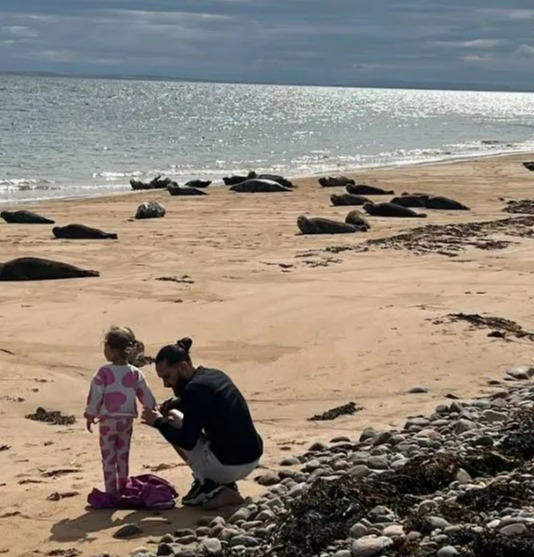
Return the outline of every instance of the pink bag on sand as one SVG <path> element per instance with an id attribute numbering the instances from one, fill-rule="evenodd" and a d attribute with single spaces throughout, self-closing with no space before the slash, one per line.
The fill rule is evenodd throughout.
<path id="1" fill-rule="evenodd" d="M 126 486 L 120 493 L 114 494 L 103 492 L 95 487 L 88 496 L 87 502 L 92 507 L 96 509 L 107 509 L 111 508 L 120 509 L 136 509 L 159 510 L 167 510 L 173 508 L 176 504 L 175 500 L 178 494 L 172 485 L 162 478 L 151 474 L 145 474 L 145 475 L 133 476 L 128 479 Z"/>

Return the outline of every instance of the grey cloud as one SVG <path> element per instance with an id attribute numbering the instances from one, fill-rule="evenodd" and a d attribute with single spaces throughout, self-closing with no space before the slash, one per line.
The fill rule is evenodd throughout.
<path id="1" fill-rule="evenodd" d="M 354 83 L 360 80 L 402 79 L 423 81 L 446 80 L 461 82 L 473 79 L 495 84 L 515 81 L 534 85 L 534 77 L 525 72 L 526 60 L 531 59 L 532 0 L 431 0 L 375 0 L 371 3 L 363 0 L 166 0 L 46 0 L 2 0 L 0 7 L 0 69 L 149 74 L 212 79 L 331 84 Z"/>

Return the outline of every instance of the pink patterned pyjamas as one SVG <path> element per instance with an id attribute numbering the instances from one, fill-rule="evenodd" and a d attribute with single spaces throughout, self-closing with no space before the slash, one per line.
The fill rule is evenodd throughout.
<path id="1" fill-rule="evenodd" d="M 101 417 L 99 427 L 100 439 L 100 445 L 106 493 L 116 493 L 120 491 L 125 487 L 129 473 L 129 459 L 130 445 L 133 429 L 133 418 L 127 417 L 117 418 L 105 417 Z"/>

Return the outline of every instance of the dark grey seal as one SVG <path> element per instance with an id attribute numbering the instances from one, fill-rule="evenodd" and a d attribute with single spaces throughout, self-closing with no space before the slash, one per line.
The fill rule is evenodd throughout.
<path id="1" fill-rule="evenodd" d="M 55 224 L 54 220 L 52 220 L 27 210 L 20 210 L 16 211 L 3 211 L 0 213 L 0 217 L 8 223 L 33 224 Z"/>
<path id="2" fill-rule="evenodd" d="M 426 207 L 426 202 L 429 196 L 427 195 L 422 196 L 414 194 L 414 195 L 404 194 L 399 197 L 395 197 L 389 201 L 391 203 L 405 207 Z"/>
<path id="3" fill-rule="evenodd" d="M 40 258 L 27 257 L 23 257 L 8 261 L 4 263 L 0 263 L 0 281 L 19 281 L 48 280 L 91 277 L 97 277 L 100 275 L 98 271 L 90 270 L 85 270 L 69 264 Z"/>
<path id="4" fill-rule="evenodd" d="M 287 188 L 294 188 L 295 186 L 292 182 L 282 176 L 278 175 L 268 174 L 261 174 L 257 176 L 254 177 L 263 180 L 268 180 L 276 182 L 281 185 Z M 247 179 L 252 179 L 253 177 L 251 177 Z"/>
<path id="5" fill-rule="evenodd" d="M 271 180 L 257 179 L 250 179 L 230 187 L 232 191 L 240 193 L 244 192 L 249 193 L 278 192 L 291 192 L 292 188 L 287 188 L 276 182 Z"/>
<path id="6" fill-rule="evenodd" d="M 171 186 L 167 188 L 171 196 L 195 196 L 208 195 L 208 193 L 194 187 L 186 186 L 181 186 L 175 185 L 177 186 Z"/>
<path id="7" fill-rule="evenodd" d="M 522 163 L 525 168 L 530 171 L 534 171 L 534 161 L 526 161 Z"/>
<path id="8" fill-rule="evenodd" d="M 370 225 L 362 213 L 358 210 L 351 210 L 347 215 L 345 219 L 345 223 L 350 224 L 356 227 L 361 229 L 362 231 L 366 231 L 370 229 Z"/>
<path id="9" fill-rule="evenodd" d="M 330 196 L 331 203 L 335 206 L 362 205 L 370 200 L 362 196 L 346 193 L 343 194 L 334 194 Z"/>
<path id="10" fill-rule="evenodd" d="M 346 187 L 346 192 L 357 195 L 394 195 L 394 190 L 385 190 L 381 188 L 364 184 L 353 185 L 349 184 Z"/>
<path id="11" fill-rule="evenodd" d="M 62 227 L 54 227 L 52 231 L 55 237 L 61 239 L 118 239 L 117 233 L 108 233 L 96 228 L 94 228 L 81 224 L 70 224 Z"/>
<path id="12" fill-rule="evenodd" d="M 355 185 L 355 180 L 347 178 L 344 176 L 334 177 L 328 176 L 330 177 L 322 177 L 318 179 L 319 184 L 323 187 L 343 187 L 347 185 Z"/>
<path id="13" fill-rule="evenodd" d="M 352 233 L 359 232 L 360 229 L 350 224 L 319 217 L 309 218 L 303 215 L 300 215 L 297 220 L 297 226 L 303 234 L 331 234 Z"/>
<path id="14" fill-rule="evenodd" d="M 185 186 L 196 188 L 205 188 L 209 186 L 212 182 L 211 180 L 205 180 L 207 181 L 199 180 L 189 180 L 189 181 L 185 183 Z"/>
<path id="15" fill-rule="evenodd" d="M 239 175 L 234 175 L 227 177 L 223 177 L 223 181 L 225 185 L 229 186 L 236 185 L 247 180 L 257 178 L 257 175 L 255 171 L 250 171 L 247 176 Z"/>
<path id="16" fill-rule="evenodd" d="M 138 208 L 135 215 L 135 219 L 139 219 L 158 218 L 164 217 L 166 212 L 164 207 L 159 202 L 152 201 L 142 203 Z"/>
<path id="17" fill-rule="evenodd" d="M 153 179 L 149 182 L 143 182 L 139 180 L 131 179 L 130 184 L 133 190 L 161 189 L 165 189 L 166 188 L 174 183 L 170 178 L 161 178 L 160 174 Z"/>
<path id="18" fill-rule="evenodd" d="M 425 207 L 429 209 L 450 210 L 470 210 L 468 207 L 457 201 L 452 199 L 441 196 L 430 196 L 426 202 Z"/>
<path id="19" fill-rule="evenodd" d="M 417 213 L 409 208 L 391 203 L 379 203 L 375 204 L 371 202 L 363 204 L 363 209 L 370 215 L 374 216 L 393 217 L 416 218 L 424 218 L 428 216 L 423 213 Z"/>

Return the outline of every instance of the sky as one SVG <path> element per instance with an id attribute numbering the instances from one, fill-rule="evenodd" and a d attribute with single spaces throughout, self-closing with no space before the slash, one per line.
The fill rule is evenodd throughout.
<path id="1" fill-rule="evenodd" d="M 0 0 L 0 71 L 49 72 L 100 75 L 147 75 L 210 80 L 330 85 L 352 85 L 389 82 L 412 83 L 479 83 L 494 87 L 534 89 L 534 0 L 127 0 Z"/>

